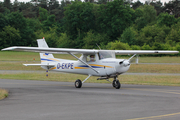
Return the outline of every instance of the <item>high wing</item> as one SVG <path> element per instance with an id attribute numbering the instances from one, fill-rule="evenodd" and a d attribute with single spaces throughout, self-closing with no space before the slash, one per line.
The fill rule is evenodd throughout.
<path id="1" fill-rule="evenodd" d="M 121 55 L 134 54 L 176 54 L 180 52 L 178 51 L 169 51 L 155 50 L 115 50 L 115 54 L 117 55 Z"/>
<path id="2" fill-rule="evenodd" d="M 50 48 L 34 47 L 23 47 L 13 46 L 15 47 L 10 47 L 3 49 L 2 50 L 2 51 L 6 50 L 21 51 L 37 52 L 44 52 L 57 54 L 68 53 L 76 53 L 74 54 L 78 53 L 89 54 L 98 53 L 100 51 L 108 51 L 106 50 L 99 50 L 83 49 L 78 49 L 62 48 Z M 176 54 L 180 52 L 178 51 L 170 51 L 154 50 L 110 50 L 114 52 L 115 52 L 116 55 L 120 55 L 135 54 Z"/>
<path id="3" fill-rule="evenodd" d="M 37 52 L 44 52 L 58 54 L 62 54 L 63 52 L 70 53 L 68 52 L 74 53 L 78 53 L 91 54 L 96 53 L 99 51 L 97 50 L 79 49 L 62 48 L 50 48 L 36 47 L 23 47 L 13 46 L 15 47 L 10 47 L 3 49 L 2 50 L 2 51 L 6 50 L 21 51 Z"/>

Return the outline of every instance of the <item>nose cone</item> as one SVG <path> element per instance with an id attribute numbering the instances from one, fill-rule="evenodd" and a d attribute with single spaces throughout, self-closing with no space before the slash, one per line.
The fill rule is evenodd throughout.
<path id="1" fill-rule="evenodd" d="M 116 65 L 116 71 L 118 74 L 122 74 L 128 71 L 130 67 L 130 63 L 129 60 L 124 59 L 124 60 L 121 59 L 118 63 L 118 65 Z"/>
<path id="2" fill-rule="evenodd" d="M 126 60 L 125 62 L 124 60 L 124 66 L 126 67 L 130 65 L 130 62 Z"/>
<path id="3" fill-rule="evenodd" d="M 129 60 L 125 60 L 120 62 L 119 63 L 119 64 L 125 67 L 129 66 L 130 64 Z"/>

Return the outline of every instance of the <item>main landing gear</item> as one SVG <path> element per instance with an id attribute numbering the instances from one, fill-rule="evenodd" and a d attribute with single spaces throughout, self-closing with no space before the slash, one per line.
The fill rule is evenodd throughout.
<path id="1" fill-rule="evenodd" d="M 78 78 L 75 82 L 75 87 L 77 88 L 81 88 L 82 84 L 81 80 L 79 79 Z"/>
<path id="2" fill-rule="evenodd" d="M 110 82 L 111 82 L 113 87 L 117 89 L 120 89 L 121 85 L 118 79 L 116 78 L 118 77 L 114 77 L 114 78 L 113 82 L 109 81 L 110 80 L 106 77 L 103 77 L 96 79 L 99 80 L 105 79 Z M 77 88 L 81 88 L 82 87 L 82 83 L 83 83 L 92 75 L 90 75 L 83 81 L 82 81 L 79 79 L 78 78 L 75 82 L 75 87 Z"/>
<path id="3" fill-rule="evenodd" d="M 80 78 L 79 80 L 78 78 L 75 82 L 75 87 L 77 88 L 81 88 L 82 87 L 82 83 L 83 83 L 90 77 L 92 76 L 90 74 L 86 79 L 81 82 Z"/>

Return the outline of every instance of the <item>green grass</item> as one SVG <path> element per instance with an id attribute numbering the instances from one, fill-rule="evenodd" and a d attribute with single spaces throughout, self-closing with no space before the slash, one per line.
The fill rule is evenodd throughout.
<path id="1" fill-rule="evenodd" d="M 168 64 L 170 65 L 162 64 L 141 64 L 135 65 L 137 64 L 133 64 L 130 66 L 130 70 L 129 68 L 128 72 L 137 73 L 180 73 L 180 64 L 178 65 L 174 65 Z"/>
<path id="2" fill-rule="evenodd" d="M 176 76 L 162 75 L 123 75 L 119 77 L 121 78 L 120 79 L 122 83 L 127 84 L 134 84 L 149 85 L 156 85 L 171 86 L 180 86 L 180 76 Z"/>
<path id="3" fill-rule="evenodd" d="M 0 100 L 4 99 L 4 98 L 8 97 L 8 91 L 5 90 L 0 88 Z"/>
<path id="4" fill-rule="evenodd" d="M 31 62 L 35 61 L 33 60 L 34 58 L 36 62 L 40 62 L 40 58 L 39 53 L 28 52 L 24 52 L 10 51 L 0 51 L 0 61 L 20 61 L 27 62 Z M 139 57 L 139 63 L 180 63 L 180 57 L 171 57 L 165 56 L 167 57 Z M 68 54 L 55 54 L 53 55 L 57 58 L 67 59 L 76 60 L 74 57 Z M 131 57 L 129 56 L 130 57 L 126 57 L 122 56 L 124 57 L 117 56 L 118 59 L 125 59 L 123 58 L 127 59 Z M 80 54 L 76 55 L 79 57 L 82 55 Z"/>

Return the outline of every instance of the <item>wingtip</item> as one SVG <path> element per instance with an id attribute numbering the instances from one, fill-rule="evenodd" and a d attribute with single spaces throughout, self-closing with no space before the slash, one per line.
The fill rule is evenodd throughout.
<path id="1" fill-rule="evenodd" d="M 9 47 L 7 48 L 1 49 L 1 51 L 13 50 L 17 47 Z"/>

